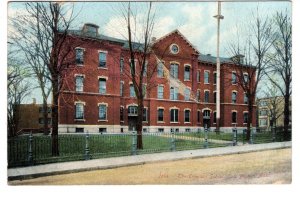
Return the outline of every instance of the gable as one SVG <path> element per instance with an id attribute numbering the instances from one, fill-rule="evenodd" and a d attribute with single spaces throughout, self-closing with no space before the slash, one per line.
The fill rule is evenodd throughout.
<path id="1" fill-rule="evenodd" d="M 153 47 L 156 51 L 160 53 L 164 53 L 166 55 L 189 57 L 192 55 L 198 55 L 199 51 L 182 35 L 178 30 L 175 30 L 170 33 L 160 38 L 153 43 Z M 176 47 L 178 51 L 176 52 Z"/>

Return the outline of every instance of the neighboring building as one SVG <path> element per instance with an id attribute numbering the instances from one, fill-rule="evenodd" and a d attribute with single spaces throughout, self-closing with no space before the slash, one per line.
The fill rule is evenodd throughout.
<path id="1" fill-rule="evenodd" d="M 277 127 L 283 127 L 284 125 L 284 97 L 280 96 L 276 97 L 266 98 L 261 98 L 257 100 L 257 104 L 258 108 L 257 113 L 258 123 L 258 127 L 261 129 L 266 130 L 270 130 L 273 125 Z M 290 123 L 291 124 L 292 117 L 291 116 L 291 108 L 292 110 L 291 99 L 289 103 L 290 107 L 290 113 L 289 117 Z"/>
<path id="2" fill-rule="evenodd" d="M 35 99 L 34 99 L 32 104 L 21 104 L 17 106 L 18 111 L 17 111 L 19 119 L 18 124 L 17 132 L 19 132 L 22 130 L 28 130 L 33 129 L 37 130 L 38 129 L 43 129 L 44 124 L 43 113 L 43 105 L 41 104 L 36 104 Z M 47 110 L 48 112 L 48 124 L 50 128 L 51 126 L 51 106 L 49 105 Z"/>
<path id="3" fill-rule="evenodd" d="M 98 27 L 91 24 L 85 24 L 82 30 L 76 31 L 70 31 L 69 39 L 74 43 L 80 43 L 80 47 L 75 47 L 73 55 L 76 62 L 64 73 L 65 81 L 59 100 L 59 132 L 127 132 L 135 129 L 135 124 L 137 117 L 137 104 L 131 80 L 125 73 L 124 69 L 129 67 L 129 53 L 127 41 L 98 34 Z M 216 58 L 210 55 L 202 55 L 177 29 L 162 38 L 153 40 L 151 53 L 148 60 L 149 67 L 157 64 L 157 69 L 152 81 L 157 85 L 148 91 L 144 101 L 143 130 L 150 132 L 190 131 L 202 128 L 206 125 L 212 129 L 216 128 Z M 230 58 L 221 58 L 221 110 L 220 129 L 226 131 L 231 131 L 232 127 L 245 128 L 248 120 L 247 102 L 245 98 L 243 89 L 237 85 L 235 71 L 237 67 Z M 184 95 L 178 94 L 178 87 L 172 86 L 167 82 L 163 69 L 163 65 L 156 60 L 157 55 L 169 71 L 171 76 L 185 85 Z M 254 105 L 253 120 L 252 125 L 256 126 L 256 110 Z M 134 43 L 137 47 L 140 43 Z"/>

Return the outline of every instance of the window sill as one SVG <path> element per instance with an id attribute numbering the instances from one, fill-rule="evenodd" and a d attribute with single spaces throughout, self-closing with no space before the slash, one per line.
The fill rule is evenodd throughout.
<path id="1" fill-rule="evenodd" d="M 163 121 L 157 121 L 157 123 L 166 123 Z"/>
<path id="2" fill-rule="evenodd" d="M 98 119 L 98 122 L 108 122 L 107 118 L 106 120 L 102 120 Z"/>
<path id="3" fill-rule="evenodd" d="M 237 123 L 232 123 L 232 125 L 237 125 Z"/>
<path id="4" fill-rule="evenodd" d="M 87 120 L 83 119 L 74 119 L 74 121 L 86 122 L 85 121 Z"/>
<path id="5" fill-rule="evenodd" d="M 120 123 L 124 123 L 124 121 L 120 121 Z"/>
<path id="6" fill-rule="evenodd" d="M 188 82 L 192 80 L 189 79 L 184 79 L 184 81 Z"/>
<path id="7" fill-rule="evenodd" d="M 172 124 L 177 124 L 181 122 L 179 122 L 169 122 Z"/>
<path id="8" fill-rule="evenodd" d="M 237 84 L 231 84 L 235 86 L 238 84 L 236 83 Z"/>
<path id="9" fill-rule="evenodd" d="M 205 85 L 209 85 L 211 83 L 204 83 Z"/>
<path id="10" fill-rule="evenodd" d="M 148 123 L 148 121 L 142 121 L 142 123 Z"/>
<path id="11" fill-rule="evenodd" d="M 247 125 L 247 123 L 243 123 L 243 125 Z"/>
<path id="12" fill-rule="evenodd" d="M 108 68 L 106 67 L 99 67 L 98 65 L 98 69 L 108 70 Z"/>
<path id="13" fill-rule="evenodd" d="M 76 64 L 76 66 L 83 67 L 85 65 L 83 64 Z"/>
<path id="14" fill-rule="evenodd" d="M 191 124 L 191 122 L 184 122 L 184 124 Z"/>

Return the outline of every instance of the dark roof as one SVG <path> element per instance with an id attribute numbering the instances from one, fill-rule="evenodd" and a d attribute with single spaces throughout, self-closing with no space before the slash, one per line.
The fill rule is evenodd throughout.
<path id="1" fill-rule="evenodd" d="M 215 64 L 216 64 L 216 60 L 217 58 L 215 56 L 209 55 L 200 54 L 198 58 L 199 61 L 204 62 Z M 231 58 L 220 57 L 220 63 L 234 63 L 231 59 Z"/>
<path id="2" fill-rule="evenodd" d="M 128 40 L 126 40 L 115 38 L 101 34 L 99 34 L 96 36 L 89 35 L 85 34 L 83 34 L 81 30 L 69 30 L 68 32 L 71 34 L 81 36 L 79 37 L 90 38 L 100 40 L 104 40 L 120 44 L 126 49 L 129 49 L 129 44 Z M 135 42 L 132 42 L 134 50 L 142 50 L 144 46 L 143 44 Z"/>

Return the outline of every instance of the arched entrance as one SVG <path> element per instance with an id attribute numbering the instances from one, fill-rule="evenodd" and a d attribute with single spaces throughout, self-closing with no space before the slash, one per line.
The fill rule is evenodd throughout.
<path id="1" fill-rule="evenodd" d="M 128 131 L 136 131 L 137 115 L 137 110 L 138 110 L 137 106 L 128 106 Z"/>
<path id="2" fill-rule="evenodd" d="M 203 113 L 203 126 L 209 128 L 210 128 L 211 123 L 210 116 L 210 110 L 204 110 Z"/>

